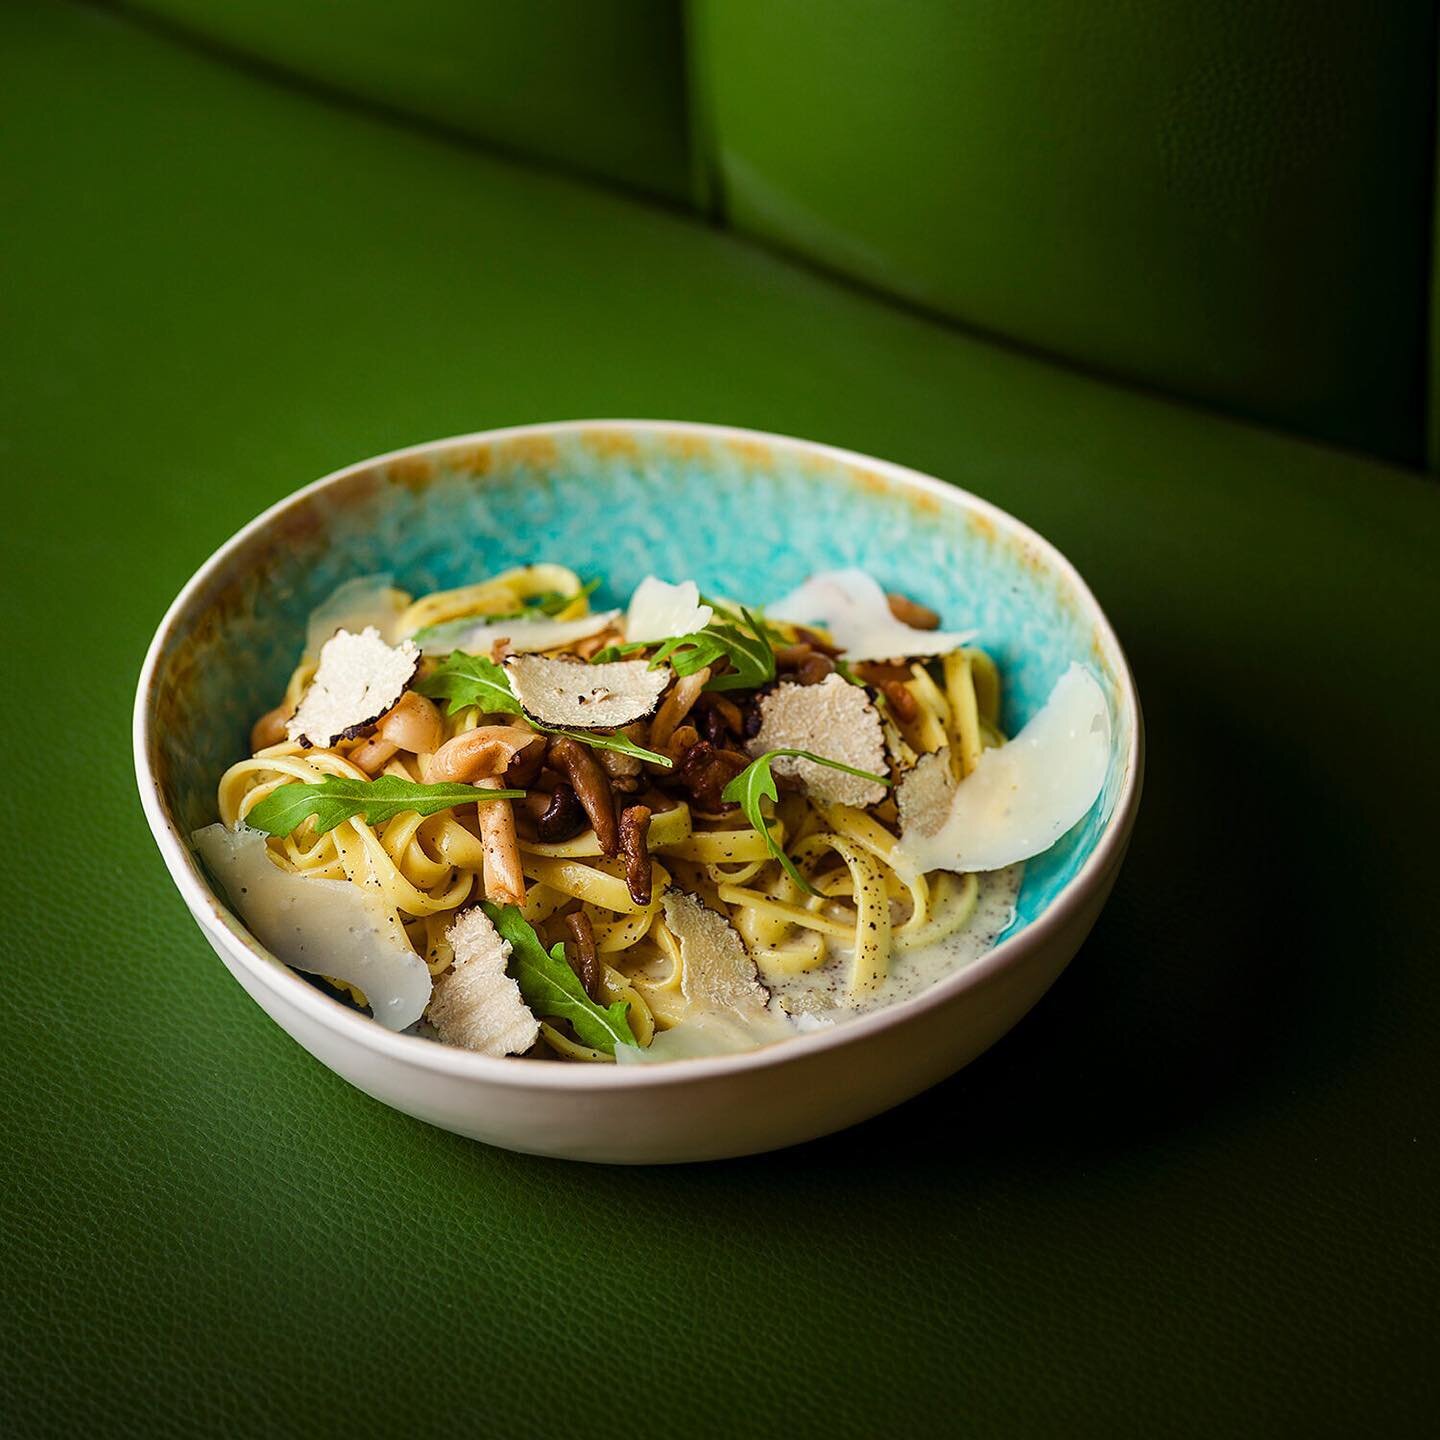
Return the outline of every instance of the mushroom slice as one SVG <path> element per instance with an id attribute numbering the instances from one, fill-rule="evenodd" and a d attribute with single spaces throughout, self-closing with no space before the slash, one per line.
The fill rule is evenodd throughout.
<path id="1" fill-rule="evenodd" d="M 281 869 L 270 857 L 263 833 L 242 825 L 231 829 L 218 822 L 195 832 L 191 842 L 249 929 L 265 947 L 292 968 L 343 981 L 362 991 L 377 1022 L 399 1032 L 419 1020 L 432 993 L 428 966 L 404 940 L 399 921 L 363 885 L 306 876 Z"/>
<path id="2" fill-rule="evenodd" d="M 666 924 L 678 942 L 683 969 L 681 986 L 690 1013 L 762 1012 L 770 1000 L 768 992 L 758 979 L 756 967 L 741 938 L 729 921 L 688 892 L 672 889 L 662 898 Z"/>
<path id="3" fill-rule="evenodd" d="M 374 625 L 357 633 L 341 629 L 321 647 L 316 674 L 285 729 L 290 740 L 323 749 L 364 732 L 395 705 L 415 676 L 421 652 L 407 639 L 396 646 L 388 645 Z"/>
<path id="4" fill-rule="evenodd" d="M 799 624 L 817 624 L 824 627 L 848 661 L 883 660 L 938 655 L 958 649 L 976 636 L 976 631 L 951 632 L 918 629 L 895 619 L 882 586 L 865 571 L 852 568 L 819 573 L 766 609 L 767 618 Z"/>
<path id="5" fill-rule="evenodd" d="M 701 631 L 713 618 L 713 607 L 701 603 L 697 584 L 692 580 L 671 584 L 652 575 L 642 580 L 633 593 L 625 618 L 625 639 L 631 643 L 650 643 Z"/>
<path id="6" fill-rule="evenodd" d="M 883 774 L 886 767 L 884 736 L 878 712 L 864 689 L 833 673 L 819 684 L 806 686 L 786 681 L 760 700 L 761 727 L 748 746 L 752 757 L 776 749 L 803 749 L 860 769 Z M 884 797 L 886 786 L 796 757 L 779 757 L 772 764 L 773 772 L 798 778 L 812 795 L 822 800 L 865 808 Z"/>
<path id="7" fill-rule="evenodd" d="M 898 789 L 902 831 L 897 856 L 922 871 L 941 869 L 965 873 L 997 870 L 1045 851 L 1087 814 L 1101 792 L 1109 766 L 1111 730 L 1108 702 L 1099 682 L 1084 665 L 1072 664 L 1056 683 L 1047 701 L 1008 744 L 984 750 L 972 772 L 953 786 L 947 803 L 940 808 L 943 782 L 931 771 L 941 755 L 926 756 Z"/>
<path id="8" fill-rule="evenodd" d="M 512 946 L 502 938 L 485 912 L 477 906 L 462 912 L 445 933 L 454 953 L 454 966 L 436 984 L 427 1014 L 442 1042 L 497 1057 L 521 1053 L 533 1046 L 539 1034 L 539 1022 L 523 1001 L 517 982 L 507 974 L 506 967 Z"/>
<path id="9" fill-rule="evenodd" d="M 651 715 L 673 676 L 668 666 L 650 667 L 644 660 L 589 664 L 574 660 L 532 655 L 513 655 L 504 662 L 512 690 L 526 712 L 544 725 L 582 728 L 614 728 Z"/>

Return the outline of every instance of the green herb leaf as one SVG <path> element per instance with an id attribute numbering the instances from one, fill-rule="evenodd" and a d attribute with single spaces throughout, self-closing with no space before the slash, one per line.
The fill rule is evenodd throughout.
<path id="1" fill-rule="evenodd" d="M 476 705 L 486 713 L 526 713 L 513 692 L 504 668 L 487 658 L 454 651 L 434 673 L 415 687 L 422 695 L 449 700 L 449 714 L 454 714 L 470 705 Z M 527 721 L 537 733 L 567 736 L 589 747 L 614 751 L 669 768 L 674 764 L 668 757 L 640 747 L 623 735 L 547 726 L 526 715 Z"/>
<path id="2" fill-rule="evenodd" d="M 247 812 L 244 823 L 278 837 L 289 835 L 306 819 L 314 816 L 317 833 L 324 834 L 351 817 L 362 816 L 367 824 L 380 825 L 401 814 L 417 813 L 425 817 L 466 802 L 524 798 L 524 790 L 480 789 L 463 783 L 419 784 L 389 774 L 367 781 L 328 775 L 318 784 L 286 783 L 269 794 Z"/>
<path id="3" fill-rule="evenodd" d="M 563 943 L 557 943 L 548 953 L 533 928 L 514 905 L 498 906 L 488 902 L 482 908 L 512 948 L 507 971 L 517 983 L 526 1004 L 536 1015 L 568 1020 L 580 1042 L 613 1056 L 616 1044 L 638 1044 L 628 1022 L 628 1002 L 618 1001 L 605 1008 L 590 999 L 579 979 L 566 960 Z"/>
<path id="4" fill-rule="evenodd" d="M 504 668 L 487 657 L 471 655 L 457 649 L 430 675 L 414 687 L 421 695 L 447 700 L 449 713 L 453 715 L 474 704 L 484 713 L 523 713 L 521 705 L 514 695 Z"/>
<path id="5" fill-rule="evenodd" d="M 549 727 L 530 720 L 530 724 L 537 730 L 546 734 L 567 737 L 592 748 L 610 750 L 668 768 L 672 767 L 674 762 L 668 757 L 641 747 L 619 733 L 610 734 L 584 730 Z"/>
<path id="6" fill-rule="evenodd" d="M 865 688 L 866 683 L 855 673 L 848 662 L 841 657 L 834 660 L 835 671 L 847 682 L 858 687 Z M 883 692 L 875 697 L 883 703 L 884 699 Z"/>
<path id="7" fill-rule="evenodd" d="M 525 602 L 526 611 L 536 611 L 551 616 L 557 615 L 575 601 L 582 598 L 588 598 L 599 586 L 600 582 L 598 578 L 585 583 L 580 590 L 570 594 L 563 594 L 557 591 L 543 592 L 532 597 Z"/>
<path id="8" fill-rule="evenodd" d="M 627 658 L 647 649 L 653 642 L 625 642 L 607 646 L 592 655 L 589 663 L 593 664 L 608 663 Z"/>
<path id="9" fill-rule="evenodd" d="M 709 679 L 704 689 L 714 692 L 757 688 L 774 679 L 776 671 L 773 647 L 767 638 L 768 628 L 742 607 L 745 627 L 735 623 L 713 621 L 701 631 L 668 639 L 662 643 L 651 660 L 651 668 L 668 662 L 679 676 L 690 675 L 724 658 L 729 660 L 731 669 Z"/>
<path id="10" fill-rule="evenodd" d="M 794 882 L 808 894 L 815 895 L 816 891 L 802 875 L 776 839 L 763 812 L 762 801 L 768 799 L 773 803 L 778 801 L 778 792 L 771 768 L 772 761 L 781 757 L 803 758 L 827 767 L 888 786 L 894 784 L 890 779 L 805 750 L 783 748 L 766 752 L 750 764 L 724 788 L 721 799 L 739 804 L 752 826 L 766 836 L 768 848 Z"/>

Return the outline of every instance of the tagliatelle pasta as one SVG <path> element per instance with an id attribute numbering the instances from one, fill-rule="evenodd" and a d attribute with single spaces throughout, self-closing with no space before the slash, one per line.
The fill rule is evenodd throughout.
<path id="1" fill-rule="evenodd" d="M 905 824 L 930 832 L 1000 736 L 1000 682 L 995 662 L 964 635 L 939 635 L 939 617 L 898 596 L 878 619 L 868 576 L 836 571 L 848 628 L 871 648 L 851 667 L 818 616 L 780 620 L 649 577 L 632 641 L 622 611 L 591 612 L 588 587 L 566 566 L 538 563 L 420 598 L 352 581 L 320 610 L 348 645 L 301 656 L 277 708 L 256 722 L 254 754 L 231 765 L 218 782 L 219 824 L 234 836 L 262 833 L 270 863 L 299 883 L 284 892 L 296 939 L 280 956 L 304 970 L 307 885 L 322 881 L 357 887 L 398 968 L 422 961 L 432 981 L 439 1038 L 487 1048 L 485 1023 L 462 1005 L 493 1005 L 511 1039 L 537 1057 L 595 1064 L 664 1053 L 661 1036 L 684 1027 L 759 1044 L 903 997 L 994 942 L 1011 918 L 1019 868 L 978 876 L 915 864 Z M 411 1002 L 386 1002 L 323 974 L 333 988 L 396 1028 L 427 1023 Z M 367 623 L 364 644 L 345 627 L 350 596 Z M 916 637 L 911 653 L 876 660 L 872 649 Z M 670 615 L 701 627 L 685 635 L 655 635 Z M 325 746 L 294 735 L 301 705 Z M 488 920 L 468 921 L 463 946 L 456 918 L 483 904 Z M 702 908 L 666 911 L 674 895 L 688 896 Z M 346 671 L 379 656 L 376 676 Z M 516 648 L 579 634 L 547 650 Z M 680 915 L 707 920 L 677 932 Z M 230 895 L 244 917 L 249 896 Z"/>

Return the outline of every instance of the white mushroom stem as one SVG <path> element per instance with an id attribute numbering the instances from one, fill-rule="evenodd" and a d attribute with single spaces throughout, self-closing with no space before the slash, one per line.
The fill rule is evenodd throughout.
<path id="1" fill-rule="evenodd" d="M 513 809 L 510 800 L 487 800 L 478 803 L 479 830 L 484 856 L 482 877 L 486 898 L 496 903 L 522 906 L 525 901 L 525 886 Z M 487 777 L 473 781 L 478 789 L 499 789 L 501 784 L 497 778 Z"/>
<path id="2" fill-rule="evenodd" d="M 379 736 L 373 736 L 354 749 L 347 758 L 371 777 L 378 774 L 396 753 L 400 747 L 391 741 Z"/>
<path id="3" fill-rule="evenodd" d="M 408 690 L 396 704 L 378 723 L 378 734 L 399 749 L 416 754 L 429 754 L 438 751 L 443 743 L 444 726 L 438 709 L 428 698 Z"/>
<path id="4" fill-rule="evenodd" d="M 513 725 L 480 726 L 453 737 L 431 755 L 425 767 L 425 776 L 428 783 L 465 782 L 502 775 L 513 756 L 535 740 L 534 732 Z"/>

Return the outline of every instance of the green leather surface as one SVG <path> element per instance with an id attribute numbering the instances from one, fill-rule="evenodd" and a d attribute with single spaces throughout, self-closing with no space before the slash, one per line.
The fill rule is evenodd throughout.
<path id="1" fill-rule="evenodd" d="M 204 38 L 345 94 L 439 123 L 512 152 L 606 178 L 676 201 L 689 202 L 691 187 L 681 0 L 355 0 L 100 0 L 175 24 L 184 33 Z"/>
<path id="2" fill-rule="evenodd" d="M 739 228 L 982 329 L 1119 376 L 1405 461 L 1422 454 L 1436 54 L 1433 4 L 1374 5 L 1368 0 L 1150 0 L 1144 4 L 1077 4 L 1072 0 L 905 0 L 696 0 L 695 49 L 706 92 L 711 146 L 728 219 Z"/>
<path id="3" fill-rule="evenodd" d="M 7 1434 L 1002 1435 L 1410 1435 L 1434 1419 L 1439 970 L 1434 902 L 1437 496 L 1412 475 L 1109 388 L 971 341 L 797 270 L 705 228 L 295 96 L 94 12 L 19 2 L 0 7 L 0 439 L 7 732 L 0 1100 L 0 1431 Z M 342 462 L 420 438 L 539 418 L 637 413 L 739 422 L 855 446 L 965 483 L 1035 524 L 1073 556 L 1110 611 L 1135 663 L 1150 724 L 1147 792 L 1126 872 L 1091 942 L 1033 1016 L 966 1073 L 887 1117 L 787 1154 L 667 1172 L 585 1168 L 488 1151 L 390 1113 L 329 1075 L 278 1031 L 226 976 L 173 893 L 132 795 L 128 708 L 143 649 L 166 603 L 208 551 L 267 503 Z"/>

